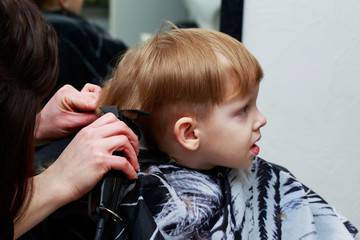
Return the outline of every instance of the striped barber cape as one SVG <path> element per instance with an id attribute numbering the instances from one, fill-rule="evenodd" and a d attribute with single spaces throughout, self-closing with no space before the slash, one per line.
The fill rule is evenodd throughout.
<path id="1" fill-rule="evenodd" d="M 271 239 L 308 240 L 312 239 L 335 240 L 354 239 L 358 231 L 352 224 L 312 190 L 300 183 L 290 172 L 283 168 L 256 157 L 250 167 L 246 170 L 231 169 L 219 167 L 209 171 L 196 171 L 179 165 L 163 154 L 144 151 L 139 154 L 139 160 L 141 168 L 137 180 L 125 180 L 121 189 L 116 211 L 122 218 L 122 222 L 114 222 L 114 230 L 113 239 L 212 239 L 216 240 L 225 239 Z"/>

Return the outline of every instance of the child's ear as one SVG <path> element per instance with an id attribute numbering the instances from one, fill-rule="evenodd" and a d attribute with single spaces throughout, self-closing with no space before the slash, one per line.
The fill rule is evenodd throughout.
<path id="1" fill-rule="evenodd" d="M 196 123 L 194 119 L 190 117 L 183 117 L 179 119 L 175 122 L 174 129 L 174 133 L 177 140 L 183 147 L 189 150 L 194 151 L 198 149 L 200 142 L 199 132 L 197 128 Z"/>

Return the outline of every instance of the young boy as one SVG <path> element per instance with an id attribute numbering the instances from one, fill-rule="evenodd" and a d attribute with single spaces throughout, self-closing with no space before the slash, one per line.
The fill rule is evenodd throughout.
<path id="1" fill-rule="evenodd" d="M 256 144 L 261 138 L 260 130 L 266 123 L 266 118 L 261 114 L 256 105 L 260 81 L 263 75 L 261 68 L 257 61 L 244 47 L 241 43 L 226 34 L 202 29 L 174 29 L 167 32 L 156 34 L 142 46 L 128 51 L 119 63 L 116 71 L 112 78 L 105 86 L 98 102 L 98 106 L 114 105 L 121 110 L 136 109 L 149 112 L 149 116 L 127 111 L 121 112 L 127 117 L 133 120 L 140 129 L 148 150 L 140 153 L 139 158 L 141 170 L 136 181 L 127 181 L 123 184 L 116 211 L 121 217 L 125 228 L 124 232 L 118 223 L 115 239 L 205 239 L 352 239 L 358 231 L 352 225 L 317 195 L 299 182 L 286 170 L 258 158 L 259 148 Z"/>

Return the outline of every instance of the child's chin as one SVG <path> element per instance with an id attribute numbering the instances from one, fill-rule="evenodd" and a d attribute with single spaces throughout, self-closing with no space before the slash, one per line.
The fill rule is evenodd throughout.
<path id="1" fill-rule="evenodd" d="M 237 166 L 232 167 L 238 169 L 242 170 L 240 169 L 244 170 L 249 168 L 252 164 L 254 157 L 252 157 L 248 159 L 241 162 L 242 163 Z"/>
<path id="2" fill-rule="evenodd" d="M 254 159 L 253 157 L 249 159 L 246 163 L 246 165 L 244 162 L 244 167 L 243 165 L 242 169 L 248 169 L 251 165 Z"/>

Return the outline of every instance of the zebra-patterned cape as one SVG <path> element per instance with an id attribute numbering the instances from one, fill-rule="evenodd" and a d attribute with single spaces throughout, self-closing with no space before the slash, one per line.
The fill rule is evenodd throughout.
<path id="1" fill-rule="evenodd" d="M 311 239 L 336 240 L 354 239 L 358 231 L 350 222 L 337 212 L 319 196 L 301 183 L 287 170 L 256 157 L 249 169 L 245 170 L 222 168 L 217 168 L 210 171 L 197 171 L 180 166 L 166 156 L 158 155 L 157 160 L 152 159 L 142 156 L 140 161 L 141 169 L 137 180 L 125 182 L 122 186 L 116 210 L 123 220 L 115 228 L 114 239 L 248 239 L 272 239 L 307 240 Z"/>

